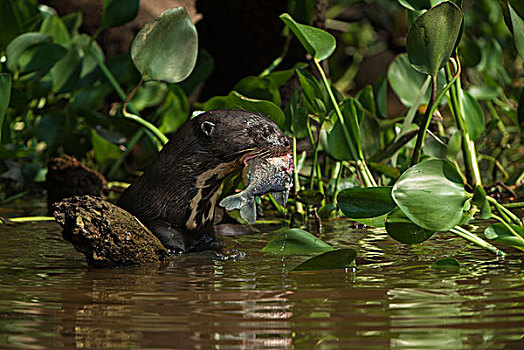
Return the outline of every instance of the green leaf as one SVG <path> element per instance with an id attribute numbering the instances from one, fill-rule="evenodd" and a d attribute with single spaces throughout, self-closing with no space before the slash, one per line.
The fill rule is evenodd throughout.
<path id="1" fill-rule="evenodd" d="M 397 0 L 399 3 L 401 5 L 407 9 L 413 11 L 419 11 L 428 9 L 444 1 L 442 0 Z"/>
<path id="2" fill-rule="evenodd" d="M 262 78 L 255 76 L 249 76 L 244 78 L 235 85 L 233 89 L 238 92 L 242 95 L 250 98 L 262 100 L 267 100 L 272 102 L 279 107 L 281 104 L 281 98 L 280 93 L 276 85 L 270 80 L 266 78 Z"/>
<path id="3" fill-rule="evenodd" d="M 268 117 L 276 123 L 281 129 L 285 123 L 285 116 L 281 109 L 272 102 L 264 100 L 250 99 L 234 91 L 233 91 L 227 96 L 216 96 L 206 102 L 204 106 L 204 111 L 227 108 L 246 110 L 256 112 Z"/>
<path id="4" fill-rule="evenodd" d="M 352 141 L 358 153 L 361 153 L 361 148 L 360 129 L 358 122 L 362 120 L 364 114 L 360 103 L 351 97 L 348 97 L 340 107 L 345 122 L 345 126 L 348 130 L 349 135 L 353 136 Z M 344 130 L 344 126 L 337 120 L 330 132 L 328 133 L 327 142 L 328 150 L 333 157 L 339 160 L 352 160 L 353 158 L 351 154 L 350 147 L 345 136 Z"/>
<path id="5" fill-rule="evenodd" d="M 513 247 L 520 250 L 524 250 L 524 240 L 520 239 L 524 236 L 524 228 L 516 225 L 511 224 L 509 225 L 521 238 L 514 235 L 503 223 L 497 223 L 492 225 L 485 229 L 484 233 L 487 238 Z"/>
<path id="6" fill-rule="evenodd" d="M 479 217 L 483 219 L 487 219 L 491 218 L 491 210 L 489 201 L 488 201 L 486 193 L 484 189 L 481 185 L 477 185 L 475 188 L 474 193 L 472 199 L 473 204 L 479 208 L 480 209 L 480 213 Z"/>
<path id="7" fill-rule="evenodd" d="M 100 24 L 100 28 L 103 29 L 113 27 L 120 26 L 134 19 L 138 13 L 139 7 L 139 0 L 104 0 L 103 12 Z"/>
<path id="8" fill-rule="evenodd" d="M 325 111 L 321 111 L 318 106 L 319 105 L 314 102 L 318 99 L 322 100 L 323 96 L 321 87 L 318 81 L 314 78 L 312 74 L 304 70 L 300 69 L 296 69 L 296 73 L 300 83 L 302 90 L 310 109 L 316 113 L 325 113 Z"/>
<path id="9" fill-rule="evenodd" d="M 386 76 L 384 73 L 377 81 L 373 87 L 373 93 L 375 101 L 377 117 L 384 119 L 388 118 L 387 117 L 387 81 Z"/>
<path id="10" fill-rule="evenodd" d="M 67 28 L 61 18 L 55 15 L 48 15 L 44 20 L 40 28 L 40 33 L 50 35 L 55 43 L 65 46 L 69 44 L 71 40 L 71 37 Z"/>
<path id="11" fill-rule="evenodd" d="M 156 106 L 160 104 L 164 99 L 169 89 L 167 84 L 161 82 L 152 81 L 144 83 L 138 90 L 135 96 L 132 100 L 133 106 L 137 112 L 141 112 L 145 108 Z"/>
<path id="12" fill-rule="evenodd" d="M 387 74 L 387 78 L 391 87 L 400 100 L 403 105 L 407 107 L 411 106 L 416 102 L 418 93 L 422 88 L 427 76 L 413 69 L 409 62 L 407 54 L 401 54 L 394 59 L 388 68 Z M 424 102 L 429 101 L 429 89 L 426 88 Z"/>
<path id="13" fill-rule="evenodd" d="M 103 138 L 93 129 L 91 131 L 91 142 L 93 146 L 96 161 L 100 164 L 106 166 L 111 164 L 118 159 L 123 155 L 123 151 L 119 147 Z"/>
<path id="14" fill-rule="evenodd" d="M 464 214 L 469 208 L 465 208 L 466 201 L 469 197 L 465 190 L 462 178 L 454 165 L 447 161 L 438 159 L 431 159 L 415 165 L 402 174 L 392 189 L 392 197 L 400 208 L 411 221 L 427 230 L 436 231 L 445 231 L 460 223 Z"/>
<path id="15" fill-rule="evenodd" d="M 432 268 L 442 270 L 455 271 L 460 269 L 460 264 L 456 259 L 452 258 L 444 258 L 437 261 L 431 265 Z"/>
<path id="16" fill-rule="evenodd" d="M 7 68 L 13 72 L 27 73 L 42 70 L 49 70 L 54 64 L 65 56 L 67 50 L 61 46 L 53 43 L 50 36 L 39 33 L 25 33 L 14 39 L 6 48 Z"/>
<path id="17" fill-rule="evenodd" d="M 516 48 L 520 56 L 524 59 L 524 19 L 515 11 L 511 5 L 508 5 L 510 15 L 513 28 L 513 32 L 515 43 Z"/>
<path id="18" fill-rule="evenodd" d="M 175 85 L 171 85 L 164 103 L 161 108 L 156 113 L 161 116 L 159 128 L 164 134 L 172 133 L 179 129 L 190 117 L 188 99 L 181 87 Z"/>
<path id="19" fill-rule="evenodd" d="M 2 131 L 5 119 L 5 117 L 11 96 L 11 92 L 12 78 L 11 74 L 5 73 L 0 73 L 0 145 L 1 143 Z"/>
<path id="20" fill-rule="evenodd" d="M 469 94 L 476 99 L 481 100 L 491 100 L 495 99 L 500 96 L 503 92 L 503 90 L 501 86 L 489 86 L 485 85 L 483 86 L 472 86 L 468 91 Z"/>
<path id="21" fill-rule="evenodd" d="M 82 69 L 81 60 L 77 47 L 74 45 L 70 45 L 66 54 L 62 59 L 55 64 L 51 70 L 51 73 L 53 77 L 53 91 L 59 93 L 64 93 L 72 91 L 76 86 L 80 78 L 81 70 Z"/>
<path id="22" fill-rule="evenodd" d="M 186 10 L 182 7 L 167 9 L 161 16 L 154 21 L 147 23 L 134 39 L 131 48 L 131 56 L 134 63 L 142 75 L 143 80 L 155 80 L 164 81 L 170 83 L 176 83 L 185 79 L 192 71 L 196 63 L 198 47 L 198 39 L 196 30 Z"/>
<path id="23" fill-rule="evenodd" d="M 435 75 L 448 61 L 453 51 L 458 40 L 461 28 L 463 15 L 459 7 L 453 3 L 448 1 L 433 7 L 419 17 L 411 27 L 407 37 L 406 45 L 409 59 L 412 66 L 417 70 L 422 73 L 430 75 Z"/>
<path id="24" fill-rule="evenodd" d="M 419 244 L 429 239 L 436 231 L 425 229 L 414 223 L 398 208 L 397 208 L 387 216 L 385 227 L 387 232 L 390 237 L 404 244 Z"/>
<path id="25" fill-rule="evenodd" d="M 318 206 L 321 204 L 324 199 L 324 195 L 319 191 L 318 190 L 306 189 L 307 190 L 302 190 L 297 193 L 297 199 L 302 202 L 306 204 Z"/>
<path id="26" fill-rule="evenodd" d="M 194 69 L 188 77 L 183 81 L 178 84 L 184 91 L 187 96 L 190 96 L 198 86 L 207 80 L 213 71 L 214 67 L 214 61 L 212 56 L 205 50 L 200 49 L 198 53 L 196 64 Z"/>
<path id="27" fill-rule="evenodd" d="M 341 210 L 346 217 L 354 219 L 361 218 L 370 218 L 380 216 L 388 213 L 395 209 L 396 205 L 391 196 L 391 191 L 392 187 L 349 188 L 342 190 L 337 196 L 337 202 Z"/>
<path id="28" fill-rule="evenodd" d="M 318 60 L 323 60 L 329 57 L 333 52 L 336 46 L 336 40 L 332 35 L 318 28 L 307 25 L 297 23 L 289 14 L 285 13 L 280 15 L 280 19 L 287 25 L 299 40 L 309 54 Z"/>
<path id="29" fill-rule="evenodd" d="M 297 229 L 287 229 L 271 240 L 260 252 L 284 255 L 310 255 L 333 250 L 333 248 L 329 245 L 305 230 Z"/>
<path id="30" fill-rule="evenodd" d="M 38 3 L 33 0 L 9 0 L 5 1 L 0 1 L 0 52 L 4 50 L 7 45 L 16 37 L 24 32 L 33 31 L 37 31 L 42 19 L 42 15 L 38 8 Z"/>
<path id="31" fill-rule="evenodd" d="M 464 115 L 468 132 L 474 142 L 482 133 L 484 129 L 485 123 L 485 119 L 484 112 L 482 108 L 475 98 L 466 91 L 462 90 L 463 95 L 462 95 L 464 110 Z"/>
<path id="32" fill-rule="evenodd" d="M 322 270 L 341 269 L 352 268 L 356 267 L 355 260 L 357 254 L 356 250 L 348 248 L 349 249 L 339 249 L 323 253 L 307 260 L 302 263 L 291 270 L 292 271 L 307 271 Z"/>

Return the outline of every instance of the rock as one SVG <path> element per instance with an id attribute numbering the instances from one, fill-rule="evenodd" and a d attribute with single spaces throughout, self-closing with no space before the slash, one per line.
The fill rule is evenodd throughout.
<path id="1" fill-rule="evenodd" d="M 76 250 L 84 254 L 89 265 L 95 267 L 109 267 L 124 266 L 158 262 L 165 260 L 169 257 L 169 252 L 161 243 L 137 218 L 115 205 L 96 197 L 85 195 L 68 198 L 54 205 L 54 215 L 57 221 L 63 227 L 62 237 L 73 244 Z"/>

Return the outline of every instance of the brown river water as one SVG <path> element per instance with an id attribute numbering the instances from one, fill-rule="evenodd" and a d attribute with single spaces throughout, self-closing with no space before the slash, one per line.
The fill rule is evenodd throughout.
<path id="1" fill-rule="evenodd" d="M 394 242 L 381 230 L 355 229 L 344 219 L 327 226 L 324 240 L 338 248 L 349 247 L 359 250 L 356 269 L 309 272 L 288 272 L 307 257 L 281 257 L 258 252 L 271 237 L 270 233 L 226 237 L 227 248 L 237 248 L 247 254 L 242 260 L 215 261 L 209 254 L 191 254 L 179 257 L 166 264 L 128 268 L 94 269 L 87 267 L 83 256 L 61 238 L 59 226 L 54 223 L 29 223 L 0 229 L 0 349 L 319 349 L 524 349 L 524 275 L 522 255 L 512 250 L 504 260 L 498 260 L 491 254 L 449 234 L 440 234 L 422 245 L 408 246 Z M 449 256 L 459 260 L 462 269 L 454 272 L 437 270 L 427 267 L 440 258 Z"/>

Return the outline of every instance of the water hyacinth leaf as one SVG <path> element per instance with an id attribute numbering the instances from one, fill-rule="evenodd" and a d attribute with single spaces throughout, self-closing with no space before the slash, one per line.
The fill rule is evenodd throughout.
<path id="1" fill-rule="evenodd" d="M 517 51 L 522 58 L 524 58 L 524 19 L 515 11 L 511 5 L 508 5 L 509 12 L 513 29 L 513 34 Z"/>
<path id="2" fill-rule="evenodd" d="M 341 269 L 352 268 L 356 267 L 355 260 L 357 254 L 356 250 L 349 248 L 345 249 L 339 249 L 323 253 L 307 260 L 295 267 L 290 271 L 309 271 L 322 270 Z"/>
<path id="3" fill-rule="evenodd" d="M 5 119 L 5 117 L 11 96 L 11 92 L 12 78 L 11 74 L 5 73 L 0 73 L 0 145 L 2 140 L 2 131 Z"/>
<path id="4" fill-rule="evenodd" d="M 25 32 L 36 31 L 41 23 L 42 15 L 38 8 L 38 3 L 34 0 L 18 0 L 16 1 L 0 1 L 0 51 L 3 51 L 8 44 L 17 36 Z"/>
<path id="5" fill-rule="evenodd" d="M 244 96 L 233 90 L 228 96 L 217 96 L 207 101 L 204 105 L 204 111 L 226 108 L 239 109 L 246 110 L 258 113 L 268 117 L 276 123 L 281 129 L 285 124 L 285 116 L 281 109 L 273 103 L 269 101 L 253 99 Z"/>
<path id="6" fill-rule="evenodd" d="M 484 112 L 482 108 L 476 99 L 467 92 L 462 90 L 462 97 L 464 109 L 464 115 L 468 132 L 474 142 L 481 135 L 484 129 L 485 123 L 485 119 Z"/>
<path id="7" fill-rule="evenodd" d="M 324 199 L 324 195 L 319 191 L 310 189 L 305 189 L 307 190 L 302 190 L 297 193 L 297 199 L 302 202 L 306 204 L 318 206 L 321 204 Z"/>
<path id="8" fill-rule="evenodd" d="M 312 74 L 306 71 L 301 69 L 297 69 L 296 72 L 298 78 L 304 95 L 308 104 L 312 110 L 318 113 L 320 112 L 318 105 L 315 101 L 320 98 L 323 99 L 322 90 L 318 81 L 314 78 Z"/>
<path id="9" fill-rule="evenodd" d="M 373 93 L 375 101 L 376 109 L 376 116 L 383 119 L 387 119 L 387 81 L 386 76 L 384 73 L 378 80 L 373 87 Z"/>
<path id="10" fill-rule="evenodd" d="M 418 225 L 428 230 L 437 231 L 446 231 L 460 223 L 465 213 L 469 208 L 465 208 L 466 201 L 469 197 L 465 190 L 462 178 L 453 164 L 447 161 L 438 159 L 431 159 L 415 165 L 402 174 L 393 187 L 392 192 L 393 199 L 409 219 Z"/>
<path id="11" fill-rule="evenodd" d="M 524 251 L 524 240 L 521 238 L 524 238 L 524 228 L 516 225 L 510 224 L 509 225 L 517 234 L 520 238 L 514 235 L 503 223 L 497 223 L 492 225 L 485 229 L 484 233 L 486 238 L 508 245 L 520 250 Z"/>
<path id="12" fill-rule="evenodd" d="M 414 11 L 419 11 L 428 9 L 444 1 L 445 0 L 397 0 L 399 4 L 409 10 Z"/>
<path id="13" fill-rule="evenodd" d="M 57 93 L 65 93 L 74 89 L 79 80 L 82 68 L 82 61 L 78 51 L 75 45 L 70 45 L 66 54 L 62 59 L 55 64 L 51 70 L 51 72 L 53 79 L 53 85 L 52 90 Z"/>
<path id="14" fill-rule="evenodd" d="M 138 13 L 139 5 L 139 0 L 104 0 L 103 8 L 103 12 L 100 24 L 100 28 L 104 29 L 112 27 L 120 26 L 134 19 Z"/>
<path id="15" fill-rule="evenodd" d="M 305 230 L 293 228 L 295 229 L 287 229 L 271 240 L 260 252 L 283 255 L 310 255 L 333 250 L 333 248 L 329 245 Z"/>
<path id="16" fill-rule="evenodd" d="M 480 209 L 480 212 L 479 217 L 483 219 L 487 219 L 491 218 L 491 210 L 489 201 L 488 201 L 486 193 L 484 189 L 481 185 L 477 185 L 474 190 L 472 201 L 473 204 Z"/>
<path id="17" fill-rule="evenodd" d="M 14 39 L 6 48 L 7 68 L 13 72 L 27 73 L 40 70 L 48 70 L 58 61 L 64 57 L 67 52 L 67 50 L 61 46 L 53 43 L 51 36 L 38 33 L 25 33 Z"/>
<path id="18" fill-rule="evenodd" d="M 452 258 L 444 258 L 437 261 L 431 265 L 432 268 L 441 270 L 456 271 L 460 269 L 460 264 L 456 259 Z"/>
<path id="19" fill-rule="evenodd" d="M 64 16 L 61 18 L 68 31 L 70 35 L 75 36 L 79 34 L 79 29 L 83 21 L 83 16 L 82 12 L 74 12 Z"/>
<path id="20" fill-rule="evenodd" d="M 336 46 L 336 40 L 332 35 L 318 28 L 298 23 L 288 14 L 286 13 L 280 15 L 280 19 L 287 25 L 299 40 L 309 54 L 318 60 L 323 60 L 329 57 L 333 52 Z"/>
<path id="21" fill-rule="evenodd" d="M 460 34 L 462 23 L 463 14 L 459 7 L 451 2 L 447 1 L 433 7 L 419 17 L 411 27 L 407 37 L 406 45 L 409 59 L 412 66 L 419 72 L 429 75 L 435 75 L 446 64 L 454 49 Z"/>
<path id="22" fill-rule="evenodd" d="M 471 96 L 478 100 L 491 100 L 495 99 L 501 95 L 503 91 L 502 87 L 500 86 L 490 86 L 484 85 L 486 86 L 474 86 L 469 89 L 468 92 Z"/>
<path id="23" fill-rule="evenodd" d="M 232 89 L 247 97 L 262 100 L 267 100 L 272 102 L 279 107 L 281 103 L 281 97 L 278 88 L 272 81 L 268 79 L 255 76 L 248 76 L 239 81 Z"/>
<path id="24" fill-rule="evenodd" d="M 426 75 L 418 72 L 411 67 L 407 54 L 401 54 L 394 59 L 388 68 L 387 74 L 387 78 L 391 87 L 404 106 L 409 107 L 415 103 L 417 99 L 417 95 L 414 91 L 419 92 L 424 85 L 425 80 L 427 79 Z M 424 102 L 429 101 L 429 91 L 426 86 Z"/>
<path id="25" fill-rule="evenodd" d="M 337 194 L 337 202 L 341 210 L 346 217 L 355 219 L 360 218 L 370 218 L 379 216 L 390 213 L 396 207 L 396 203 L 392 200 L 391 193 L 392 187 L 388 186 L 382 187 L 354 188 L 346 188 Z"/>
<path id="26" fill-rule="evenodd" d="M 108 141 L 99 135 L 95 130 L 91 130 L 91 143 L 92 143 L 96 161 L 101 164 L 106 166 L 110 164 L 118 159 L 123 155 L 123 151 L 116 145 Z"/>
<path id="27" fill-rule="evenodd" d="M 333 157 L 339 160 L 351 160 L 353 159 L 350 146 L 345 135 L 344 129 L 346 127 L 354 146 L 358 153 L 357 156 L 363 159 L 362 152 L 360 134 L 360 128 L 358 123 L 362 120 L 364 114 L 360 103 L 350 96 L 342 104 L 340 107 L 346 125 L 342 125 L 338 120 L 328 134 L 327 142 L 328 150 Z"/>
<path id="28" fill-rule="evenodd" d="M 161 117 L 159 125 L 159 129 L 165 134 L 172 133 L 179 129 L 190 117 L 188 99 L 182 88 L 177 85 L 171 85 L 164 103 L 157 112 Z"/>
<path id="29" fill-rule="evenodd" d="M 71 40 L 71 37 L 67 28 L 61 18 L 55 15 L 49 15 L 44 19 L 40 28 L 40 33 L 50 35 L 55 43 L 59 44 L 64 46 L 69 44 Z"/>
<path id="30" fill-rule="evenodd" d="M 188 77 L 183 81 L 179 83 L 180 86 L 188 96 L 192 94 L 195 89 L 202 83 L 207 80 L 213 71 L 214 67 L 214 61 L 212 56 L 205 50 L 199 50 L 196 63 L 194 69 Z"/>
<path id="31" fill-rule="evenodd" d="M 137 35 L 133 41 L 131 48 L 131 57 L 138 70 L 139 70 L 144 80 L 155 80 L 164 81 L 170 83 L 176 83 L 185 79 L 192 71 L 196 62 L 198 50 L 198 39 L 196 30 L 186 10 L 182 7 L 167 9 L 161 16 L 154 21 L 147 23 Z"/>
<path id="32" fill-rule="evenodd" d="M 457 157 L 461 149 L 462 141 L 462 132 L 460 131 L 456 131 L 450 138 L 448 142 L 447 153 L 447 157 L 450 161 L 454 161 Z"/>
<path id="33" fill-rule="evenodd" d="M 396 208 L 387 216 L 385 225 L 386 231 L 390 237 L 401 243 L 408 244 L 419 244 L 429 239 L 436 231 L 425 229 L 414 223 L 398 208 Z"/>

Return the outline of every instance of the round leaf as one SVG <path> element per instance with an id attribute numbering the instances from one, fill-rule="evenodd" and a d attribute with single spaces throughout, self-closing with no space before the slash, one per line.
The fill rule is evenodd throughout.
<path id="1" fill-rule="evenodd" d="M 140 72 L 144 80 L 155 80 L 164 81 L 170 83 L 176 83 L 182 81 L 190 74 L 194 67 L 196 62 L 198 47 L 198 39 L 196 30 L 189 16 L 183 7 L 168 9 L 158 18 L 154 21 L 147 23 L 142 30 L 138 33 L 133 42 L 131 48 L 131 56 L 133 61 Z"/>
<path id="2" fill-rule="evenodd" d="M 401 54 L 394 59 L 388 68 L 387 77 L 389 84 L 404 106 L 409 107 L 416 103 L 418 93 L 422 88 L 426 79 L 426 76 L 413 69 L 406 54 Z M 429 90 L 426 84 L 426 88 L 424 101 L 429 101 Z"/>
<path id="3" fill-rule="evenodd" d="M 48 35 L 37 33 L 25 33 L 14 39 L 6 48 L 7 64 L 8 69 L 12 71 L 17 71 L 21 73 L 27 73 L 36 71 L 49 69 L 66 54 L 67 50 L 59 45 L 52 43 L 52 38 Z"/>
<path id="4" fill-rule="evenodd" d="M 397 207 L 394 211 L 387 216 L 385 227 L 389 236 L 397 241 L 406 244 L 416 244 L 424 242 L 434 234 L 434 231 L 425 229 L 415 224 Z"/>
<path id="5" fill-rule="evenodd" d="M 287 229 L 271 240 L 261 251 L 265 253 L 268 253 L 284 255 L 307 255 L 334 250 L 332 247 L 307 231 L 299 229 Z"/>
<path id="6" fill-rule="evenodd" d="M 241 94 L 248 97 L 263 100 L 267 100 L 272 102 L 279 107 L 281 103 L 281 98 L 280 93 L 276 85 L 270 80 L 266 78 L 262 78 L 254 76 L 248 76 L 240 81 L 234 86 L 233 90 L 237 91 Z"/>
<path id="7" fill-rule="evenodd" d="M 336 40 L 331 34 L 318 28 L 307 25 L 300 24 L 294 21 L 294 20 L 289 14 L 285 13 L 279 16 L 284 23 L 288 26 L 297 37 L 309 54 L 318 60 L 322 60 L 328 58 L 333 52 L 336 46 Z"/>
<path id="8" fill-rule="evenodd" d="M 370 218 L 380 216 L 391 212 L 396 206 L 396 205 L 391 196 L 391 187 L 370 187 L 368 188 L 349 188 L 342 191 L 337 195 L 337 201 L 340 208 L 346 217 L 351 218 Z"/>
<path id="9" fill-rule="evenodd" d="M 511 5 L 508 5 L 510 17 L 511 19 L 516 48 L 521 57 L 524 58 L 524 19 L 515 11 Z"/>
<path id="10" fill-rule="evenodd" d="M 464 188 L 463 181 L 455 167 L 448 161 L 437 159 L 433 159 L 418 164 L 404 172 L 393 187 L 392 196 L 395 201 L 408 218 L 416 224 L 426 229 L 434 231 L 445 231 L 460 223 L 464 214 L 469 208 L 465 207 L 466 201 L 469 197 Z"/>
<path id="11" fill-rule="evenodd" d="M 340 269 L 351 268 L 355 267 L 355 259 L 358 253 L 353 249 L 347 248 L 349 249 L 339 249 L 331 251 L 326 252 L 314 257 L 309 259 L 292 269 L 292 271 L 310 271 L 319 270 Z"/>
<path id="12" fill-rule="evenodd" d="M 406 45 L 410 62 L 413 67 L 420 72 L 430 75 L 435 75 L 446 64 L 454 49 L 460 33 L 463 15 L 459 7 L 453 3 L 448 1 L 433 7 L 419 17 L 411 27 L 407 37 Z"/>

